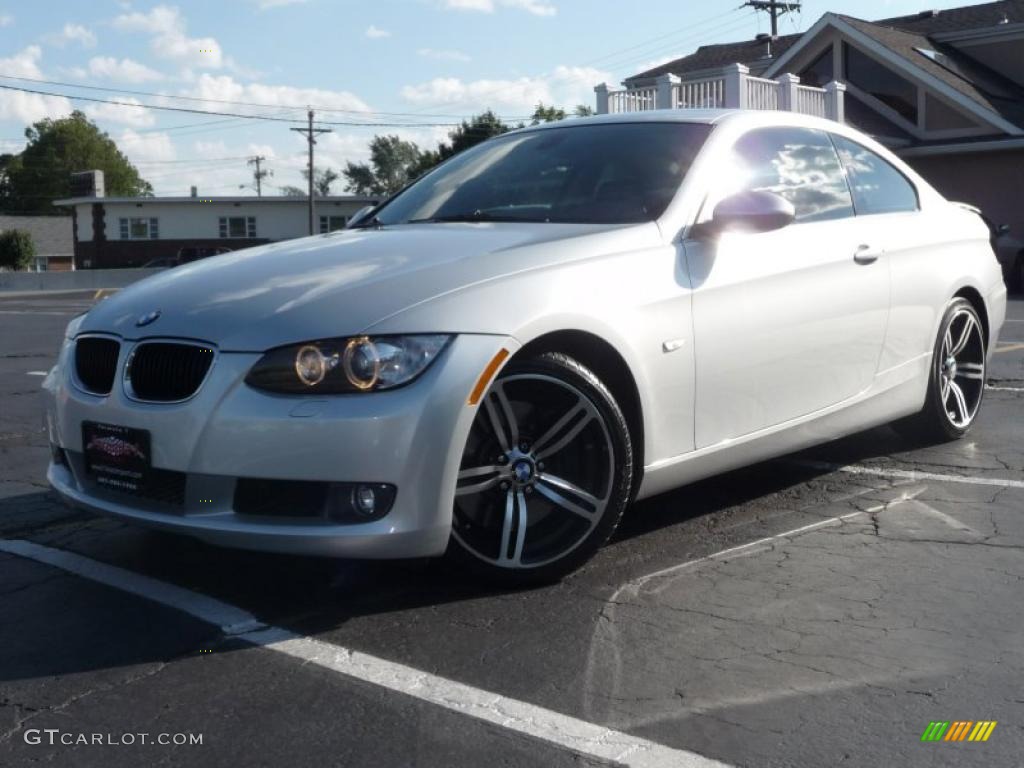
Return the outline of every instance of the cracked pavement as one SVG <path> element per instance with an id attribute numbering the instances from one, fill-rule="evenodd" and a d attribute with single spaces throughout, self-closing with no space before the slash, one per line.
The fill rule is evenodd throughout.
<path id="1" fill-rule="evenodd" d="M 1024 391 L 1024 350 L 997 354 L 979 424 L 967 440 L 940 446 L 913 446 L 884 427 L 636 504 L 613 542 L 582 570 L 558 586 L 523 592 L 488 592 L 434 562 L 337 562 L 225 550 L 75 512 L 54 501 L 43 480 L 47 451 L 34 392 L 40 380 L 27 372 L 49 368 L 62 327 L 82 303 L 81 299 L 7 299 L 0 350 L 0 534 L 64 549 L 224 600 L 270 624 L 663 744 L 742 766 L 1019 765 L 1024 746 L 1024 487 Z M 563 749 L 231 639 L 199 620 L 35 562 L 0 554 L 0 765 L 216 765 L 221 763 L 371 766 L 521 766 L 602 765 Z M 202 746 L 57 746 L 25 744 L 28 728 L 56 728 L 75 733 L 204 733 Z M 920 743 L 920 735 L 931 720 L 998 720 L 987 743 Z M 1024 340 L 1024 301 L 1012 301 L 1004 339 Z M 928 479 L 884 475 L 889 470 L 930 473 Z M 856 474 L 828 469 L 850 464 L 880 474 Z"/>

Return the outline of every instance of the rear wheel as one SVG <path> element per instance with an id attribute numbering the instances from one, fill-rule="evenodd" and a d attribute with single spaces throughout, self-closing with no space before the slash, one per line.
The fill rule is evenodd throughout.
<path id="1" fill-rule="evenodd" d="M 456 491 L 449 555 L 470 568 L 506 585 L 525 585 L 554 581 L 577 568 L 612 536 L 628 501 L 632 475 L 632 450 L 625 419 L 611 394 L 592 372 L 565 354 L 549 353 L 509 364 L 482 400 L 464 450 Z"/>
<path id="2" fill-rule="evenodd" d="M 930 373 L 927 398 L 922 412 L 894 424 L 900 432 L 919 439 L 933 441 L 947 441 L 961 438 L 970 430 L 980 409 L 984 393 L 986 374 L 986 347 L 982 323 L 974 307 L 966 299 L 956 298 L 949 304 L 943 318 L 935 345 Z"/>

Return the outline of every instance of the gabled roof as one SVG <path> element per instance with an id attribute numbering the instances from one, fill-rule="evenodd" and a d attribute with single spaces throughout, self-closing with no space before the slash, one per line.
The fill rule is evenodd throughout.
<path id="1" fill-rule="evenodd" d="M 927 36 L 889 26 L 884 22 L 869 22 L 851 17 L 835 14 L 841 19 L 854 28 L 903 58 L 913 66 L 933 76 L 980 106 L 992 111 L 1019 126 L 1024 126 L 1024 90 L 952 48 L 933 43 Z M 953 63 L 962 76 L 921 53 L 920 49 L 937 51 Z M 1014 0 L 1014 4 L 1024 7 L 1024 0 Z M 1006 2 L 991 5 L 1008 5 L 1012 3 Z"/>
<path id="2" fill-rule="evenodd" d="M 875 23 L 925 35 L 982 28 L 998 25 L 1006 19 L 1008 23 L 1024 23 L 1024 0 L 999 0 L 999 1 L 939 11 L 924 11 L 917 14 L 880 20 Z"/>
<path id="3" fill-rule="evenodd" d="M 0 215 L 0 232 L 15 229 L 29 232 L 35 245 L 36 255 L 41 257 L 64 256 L 73 256 L 73 246 L 72 220 L 70 216 L 28 216 Z"/>
<path id="4" fill-rule="evenodd" d="M 805 33 L 776 38 L 772 44 L 772 58 L 765 59 L 765 41 L 757 40 L 702 46 L 694 53 L 630 77 L 625 82 L 629 85 L 667 73 L 685 76 L 704 70 L 718 69 L 734 63 L 760 67 L 758 74 L 771 78 L 784 71 L 789 60 L 814 37 L 824 24 L 844 25 L 867 38 L 896 57 L 901 66 L 932 82 L 949 96 L 955 95 L 968 110 L 1009 132 L 1015 132 L 1012 127 L 1024 128 L 1024 89 L 959 51 L 936 41 L 928 36 L 1024 23 L 1024 0 L 999 0 L 999 1 L 939 11 L 930 11 L 872 22 L 837 14 L 827 14 Z M 942 55 L 945 66 L 917 50 L 934 51 Z"/>
<path id="5" fill-rule="evenodd" d="M 748 40 L 739 42 L 700 46 L 695 53 L 666 63 L 627 78 L 626 83 L 655 77 L 667 73 L 675 74 L 681 76 L 707 69 L 716 69 L 735 63 L 749 65 L 761 60 L 765 60 L 766 44 L 765 40 Z M 772 57 L 778 56 L 801 38 L 800 34 L 776 37 L 771 43 Z"/>

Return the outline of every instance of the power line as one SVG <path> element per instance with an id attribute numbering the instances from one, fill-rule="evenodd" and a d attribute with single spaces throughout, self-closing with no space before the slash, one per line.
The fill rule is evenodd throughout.
<path id="1" fill-rule="evenodd" d="M 278 110 L 282 108 L 296 110 L 311 108 L 324 112 L 364 115 L 376 115 L 384 117 L 425 117 L 464 118 L 469 116 L 452 114 L 427 114 L 408 112 L 388 112 L 369 110 L 348 109 L 318 105 L 308 105 L 288 107 L 278 104 L 197 97 L 127 89 L 112 88 L 60 81 L 0 74 L 1 79 L 112 93 L 179 100 L 200 103 L 207 103 L 254 107 Z M 522 119 L 526 116 L 512 116 L 504 119 Z"/>
<path id="2" fill-rule="evenodd" d="M 696 35 L 680 39 L 670 44 L 646 52 L 638 57 L 630 57 L 604 66 L 618 69 L 633 65 L 672 50 L 678 51 L 684 44 L 699 38 L 704 38 L 714 35 L 729 33 L 743 28 L 748 22 L 756 14 L 752 12 L 739 19 L 731 18 L 724 23 L 704 31 Z"/>
<path id="3" fill-rule="evenodd" d="M 133 164 L 137 165 L 170 164 L 203 164 L 224 161 L 231 161 L 246 160 L 250 156 L 237 156 L 233 157 L 207 158 L 200 158 L 192 160 L 160 160 L 138 161 Z"/>
<path id="4" fill-rule="evenodd" d="M 670 32 L 654 37 L 632 46 L 614 51 L 583 63 L 579 66 L 589 66 L 608 59 L 612 59 L 616 57 L 620 54 L 625 53 L 641 48 L 646 48 L 651 44 L 673 36 L 682 32 L 688 32 L 731 15 L 741 9 L 737 8 L 733 8 L 728 11 L 676 29 Z M 687 35 L 688 38 L 693 36 Z"/>
<path id="5" fill-rule="evenodd" d="M 262 121 L 295 123 L 298 119 L 266 115 L 256 115 L 222 111 L 206 110 L 194 108 L 146 104 L 52 92 L 9 85 L 0 84 L 0 89 L 53 97 L 60 97 L 75 101 L 84 101 L 136 108 L 195 114 L 199 114 Z M 455 127 L 462 123 L 401 123 L 345 121 L 327 121 L 319 120 L 317 124 L 353 127 Z"/>

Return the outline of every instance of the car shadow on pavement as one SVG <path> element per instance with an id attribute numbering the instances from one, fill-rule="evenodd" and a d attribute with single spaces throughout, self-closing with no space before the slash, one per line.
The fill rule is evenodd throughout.
<path id="1" fill-rule="evenodd" d="M 0 534 L 5 538 L 28 538 L 202 593 L 246 609 L 264 621 L 312 633 L 328 630 L 356 617 L 408 610 L 505 594 L 511 591 L 468 577 L 442 560 L 354 561 L 260 553 L 216 547 L 188 537 L 151 530 L 66 509 L 50 491 L 0 500 Z M 730 472 L 638 503 L 629 509 L 609 548 L 628 546 L 630 541 L 662 529 L 689 524 L 698 519 L 710 529 L 720 525 L 732 512 L 758 505 L 767 511 L 786 506 L 786 495 L 798 497 L 801 505 L 828 504 L 836 491 L 828 484 L 812 483 L 828 470 L 798 464 L 789 457 Z M 864 460 L 909 448 L 907 443 L 885 427 L 854 436 L 796 457 L 824 461 L 842 455 L 844 461 Z M 9 588 L 0 569 L 0 611 Z M 691 538 L 704 536 L 705 529 L 685 530 L 682 535 Z M 613 580 L 634 575 L 614 573 Z"/>

